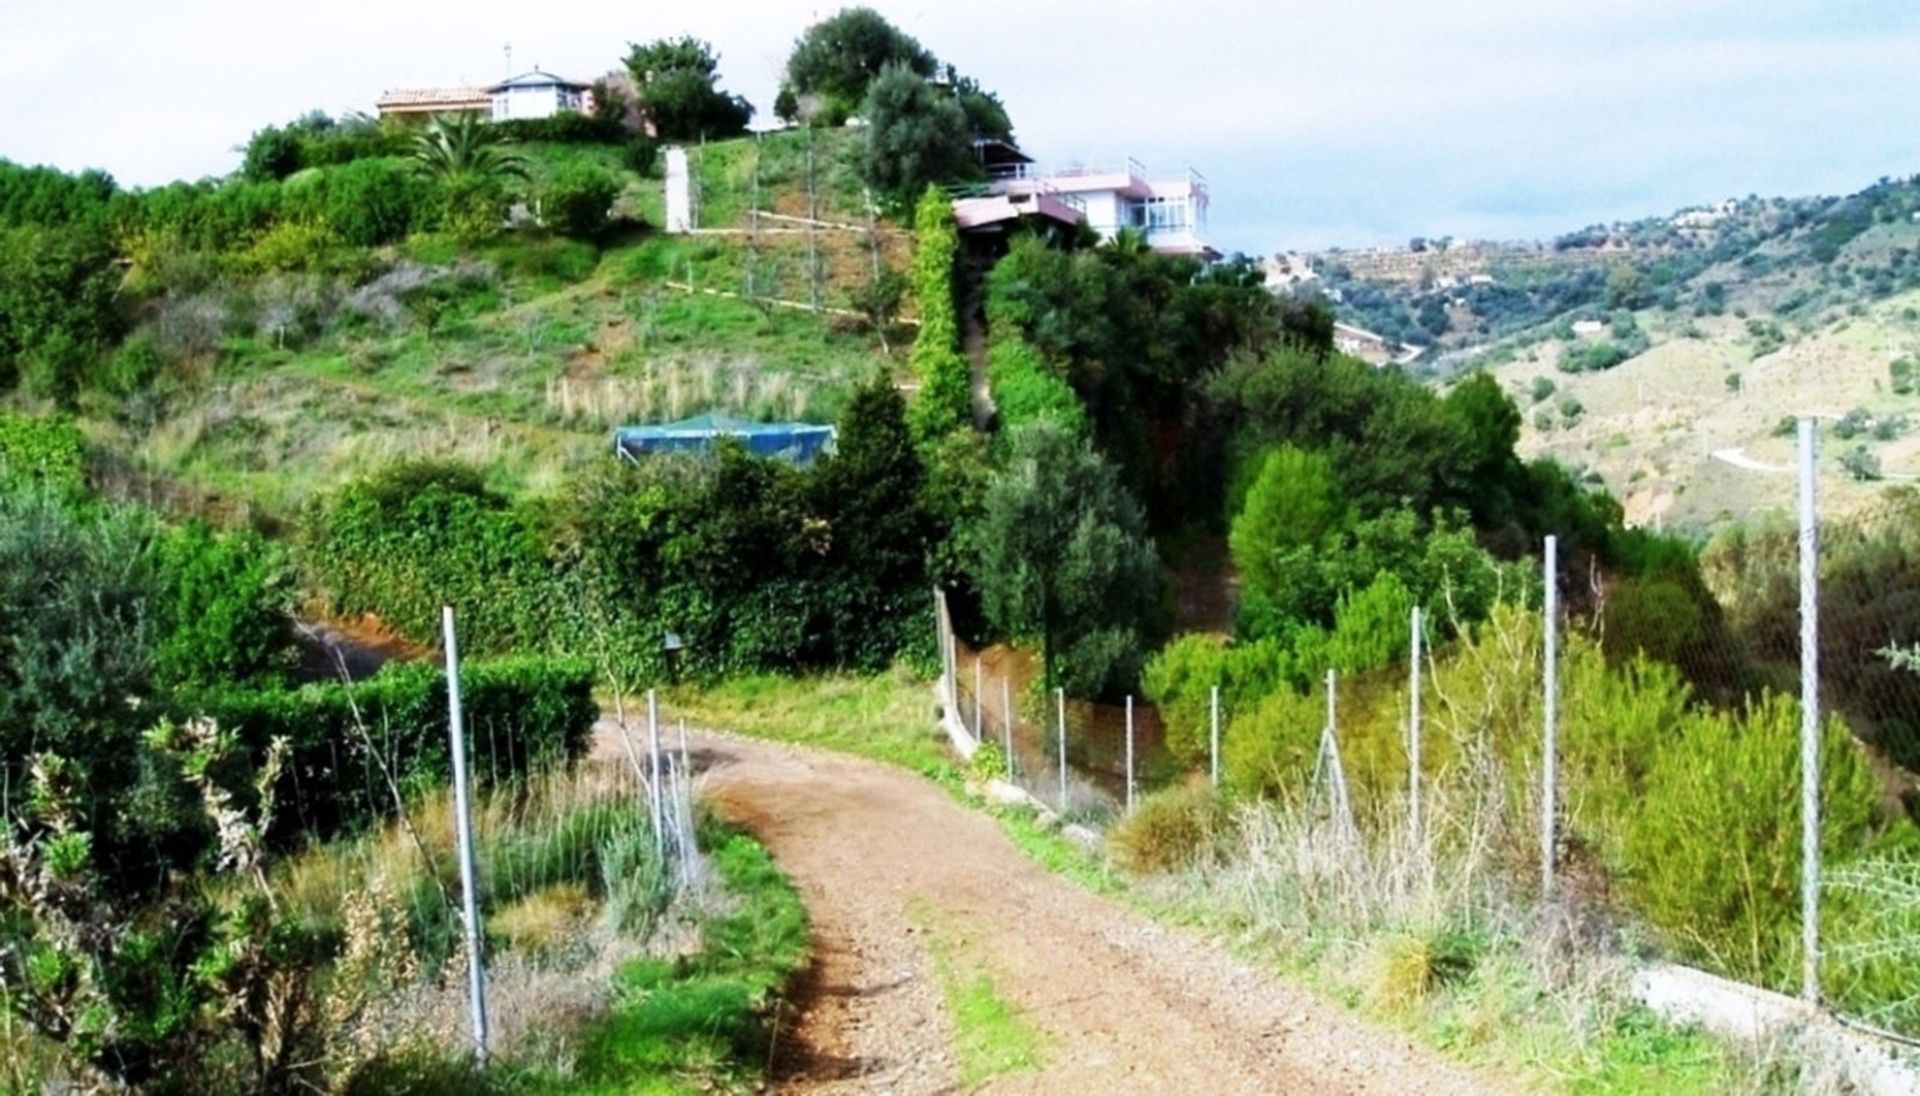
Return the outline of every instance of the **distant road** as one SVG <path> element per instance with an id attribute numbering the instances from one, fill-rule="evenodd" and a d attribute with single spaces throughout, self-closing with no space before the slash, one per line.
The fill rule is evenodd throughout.
<path id="1" fill-rule="evenodd" d="M 1788 474 L 1792 469 L 1764 463 L 1747 456 L 1741 446 L 1712 451 L 1711 458 L 1747 471 L 1770 474 Z"/>

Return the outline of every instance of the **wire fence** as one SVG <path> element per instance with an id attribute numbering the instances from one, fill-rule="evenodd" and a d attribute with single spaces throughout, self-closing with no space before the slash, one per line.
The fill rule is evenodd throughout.
<path id="1" fill-rule="evenodd" d="M 958 714 L 982 741 L 1003 743 L 1014 779 L 1044 802 L 1099 819 L 1125 815 L 1149 792 L 1177 782 L 1222 779 L 1320 819 L 1314 833 L 1364 859 L 1364 847 L 1433 850 L 1448 839 L 1485 843 L 1545 908 L 1630 909 L 1685 958 L 1725 975 L 1792 993 L 1873 1026 L 1920 1027 L 1920 966 L 1920 905 L 1920 875 L 1898 834 L 1920 812 L 1920 672 L 1898 652 L 1920 642 L 1920 491 L 1895 487 L 1869 507 L 1822 517 L 1818 476 L 1848 474 L 1812 461 L 1817 436 L 1805 439 L 1808 493 L 1783 474 L 1767 505 L 1728 518 L 1699 552 L 1673 555 L 1651 538 L 1628 575 L 1611 571 L 1590 546 L 1550 536 L 1541 547 L 1539 599 L 1498 609 L 1493 620 L 1467 629 L 1440 606 L 1410 612 L 1398 665 L 1326 676 L 1309 690 L 1247 701 L 1222 680 L 1202 704 L 1187 704 L 1178 761 L 1161 714 L 1146 704 L 1046 703 L 1033 660 L 999 646 L 978 652 L 953 635 L 942 613 L 942 648 Z M 1059 790 L 1062 731 L 1071 790 Z"/>

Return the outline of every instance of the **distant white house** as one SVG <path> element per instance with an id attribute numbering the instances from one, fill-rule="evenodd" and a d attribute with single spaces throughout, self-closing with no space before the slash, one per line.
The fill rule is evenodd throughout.
<path id="1" fill-rule="evenodd" d="M 498 122 L 526 119 L 547 118 L 565 112 L 591 112 L 592 98 L 590 85 L 574 82 L 537 68 L 488 87 L 486 91 L 491 100 L 491 120 Z"/>
<path id="2" fill-rule="evenodd" d="M 1138 231 L 1154 251 L 1216 260 L 1220 254 L 1204 242 L 1209 195 L 1206 179 L 1191 169 L 1176 177 L 1150 178 L 1142 163 L 1130 157 L 1120 164 L 1098 165 L 1075 163 L 1043 167 L 1024 157 L 988 165 L 990 194 L 1017 198 L 1043 194 L 1073 209 L 1105 240 L 1112 240 L 1123 227 Z"/>

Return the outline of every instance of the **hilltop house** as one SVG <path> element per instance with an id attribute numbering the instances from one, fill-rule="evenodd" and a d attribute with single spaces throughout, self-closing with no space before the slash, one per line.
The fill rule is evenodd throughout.
<path id="1" fill-rule="evenodd" d="M 497 121 L 550 117 L 567 111 L 590 112 L 593 108 L 591 87 L 536 69 L 488 87 L 454 86 L 391 89 L 383 93 L 376 104 L 380 119 L 419 123 L 440 115 L 474 115 Z"/>
<path id="2" fill-rule="evenodd" d="M 521 119 L 546 118 L 565 112 L 592 112 L 591 87 L 536 69 L 508 79 L 487 89 L 492 102 L 492 119 L 497 122 Z"/>
<path id="3" fill-rule="evenodd" d="M 1043 195 L 1072 209 L 1105 240 L 1111 240 L 1124 227 L 1140 232 L 1151 249 L 1165 254 L 1186 255 L 1211 260 L 1220 254 L 1203 241 L 1209 197 L 1206 179 L 1190 168 L 1181 176 L 1150 178 L 1144 166 L 1132 157 L 1114 165 L 1065 164 L 1045 169 L 1019 152 L 986 160 L 990 195 L 1017 200 Z"/>

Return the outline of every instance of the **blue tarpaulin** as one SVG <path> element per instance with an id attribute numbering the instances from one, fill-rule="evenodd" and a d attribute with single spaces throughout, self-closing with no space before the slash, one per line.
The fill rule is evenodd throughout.
<path id="1" fill-rule="evenodd" d="M 622 427 L 614 433 L 614 452 L 632 462 L 649 455 L 676 452 L 710 453 L 717 438 L 733 438 L 755 456 L 779 458 L 803 466 L 811 463 L 820 453 L 831 449 L 836 433 L 832 426 L 797 423 L 764 423 L 744 421 L 720 414 L 704 414 L 670 424 Z"/>

